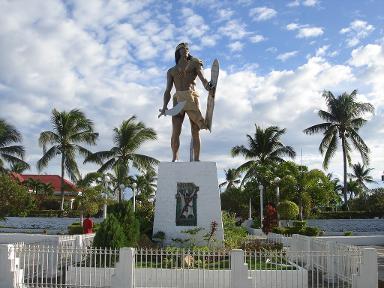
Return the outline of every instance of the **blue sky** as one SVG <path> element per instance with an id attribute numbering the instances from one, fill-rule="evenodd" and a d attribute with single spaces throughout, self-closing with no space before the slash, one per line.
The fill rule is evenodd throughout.
<path id="1" fill-rule="evenodd" d="M 337 0 L 235 1 L 149 1 L 91 0 L 12 1 L 0 0 L 0 117 L 6 119 L 23 133 L 27 159 L 33 166 L 31 173 L 36 173 L 35 164 L 43 152 L 37 144 L 39 133 L 50 128 L 49 118 L 52 108 L 60 110 L 81 109 L 94 121 L 100 136 L 96 150 L 108 149 L 112 144 L 112 129 L 133 115 L 158 132 L 158 141 L 145 145 L 142 151 L 163 161 L 169 161 L 171 157 L 169 145 L 171 122 L 169 118 L 157 119 L 157 110 L 161 107 L 167 69 L 174 65 L 174 48 L 180 41 L 190 43 L 190 53 L 204 61 L 207 78 L 210 66 L 215 57 L 219 59 L 221 67 L 212 134 L 202 131 L 202 160 L 217 162 L 220 179 L 224 170 L 238 166 L 244 159 L 229 156 L 230 147 L 245 143 L 245 135 L 253 133 L 255 123 L 264 126 L 275 125 L 288 130 L 282 141 L 295 148 L 299 155 L 303 151 L 302 163 L 313 168 L 321 168 L 322 157 L 317 150 L 322 136 L 306 136 L 301 130 L 319 122 L 316 111 L 325 108 L 321 94 L 323 90 L 330 90 L 337 94 L 359 89 L 359 99 L 376 105 L 376 113 L 360 132 L 371 149 L 371 165 L 375 179 L 379 179 L 384 169 L 383 119 L 384 81 L 384 1 Z M 188 161 L 189 124 L 186 120 L 182 135 L 181 158 Z M 337 153 L 328 171 L 341 176 L 341 154 Z M 53 161 L 44 173 L 59 174 L 58 161 Z M 206 93 L 199 83 L 202 110 L 205 111 Z M 81 165 L 81 171 L 85 173 L 96 169 L 91 165 Z M 357 154 L 353 154 L 353 163 L 361 161 Z"/>

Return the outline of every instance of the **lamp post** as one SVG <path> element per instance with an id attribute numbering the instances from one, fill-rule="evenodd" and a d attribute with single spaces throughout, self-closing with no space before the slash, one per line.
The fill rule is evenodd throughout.
<path id="1" fill-rule="evenodd" d="M 124 197 L 123 198 L 123 193 L 125 189 L 125 185 L 123 184 L 121 184 L 119 185 L 120 189 L 120 193 L 119 202 L 121 202 L 122 201 Z"/>
<path id="2" fill-rule="evenodd" d="M 133 212 L 135 212 L 135 201 L 136 191 L 135 191 L 137 186 L 136 183 L 133 183 L 132 185 L 133 199 Z"/>
<path id="3" fill-rule="evenodd" d="M 277 207 L 279 203 L 280 193 L 279 188 L 279 184 L 281 180 L 279 177 L 277 177 L 274 180 L 275 185 L 276 183 L 276 193 L 277 201 L 276 205 L 277 217 L 277 222 L 278 226 L 280 226 L 279 215 L 277 208 Z"/>
<path id="4" fill-rule="evenodd" d="M 260 184 L 258 187 L 259 188 L 260 196 L 260 225 L 262 228 L 263 214 L 263 185 Z"/>
<path id="5" fill-rule="evenodd" d="M 106 219 L 107 217 L 107 199 L 108 195 L 107 191 L 110 180 L 110 177 L 107 175 L 106 175 L 102 178 L 98 178 L 99 181 L 102 182 L 104 188 L 104 192 L 105 202 L 103 208 L 103 219 Z"/>

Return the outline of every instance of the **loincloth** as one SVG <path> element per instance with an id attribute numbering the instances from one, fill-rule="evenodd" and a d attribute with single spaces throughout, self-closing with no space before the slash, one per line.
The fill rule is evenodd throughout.
<path id="1" fill-rule="evenodd" d="M 185 91 L 176 91 L 176 92 L 173 96 L 173 101 L 175 106 L 178 102 L 186 101 L 186 103 L 184 107 L 182 112 L 180 112 L 180 114 L 187 113 L 188 116 L 190 120 L 196 124 L 201 129 L 207 129 L 207 127 L 204 119 L 201 113 L 199 105 L 199 96 L 195 91 L 187 90 Z"/>

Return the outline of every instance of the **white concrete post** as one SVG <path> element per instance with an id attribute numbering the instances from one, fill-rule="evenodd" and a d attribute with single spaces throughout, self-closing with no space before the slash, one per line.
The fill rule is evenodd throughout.
<path id="1" fill-rule="evenodd" d="M 15 255 L 15 249 L 14 245 L 10 244 L 1 244 L 0 247 L 0 287 L 5 287 L 9 288 L 18 287 L 21 282 L 23 278 L 23 270 L 20 269 L 19 264 L 19 259 Z"/>
<path id="2" fill-rule="evenodd" d="M 240 249 L 231 250 L 231 287 L 242 288 L 251 288 L 252 286 L 252 280 L 248 275 L 248 267 L 246 263 L 244 263 L 244 251 Z"/>
<path id="3" fill-rule="evenodd" d="M 135 259 L 135 248 L 121 248 L 119 255 L 119 261 L 116 265 L 114 274 L 112 275 L 111 284 L 111 288 L 134 288 L 135 283 L 134 279 Z"/>
<path id="4" fill-rule="evenodd" d="M 262 228 L 263 224 L 263 185 L 259 185 L 260 199 L 260 228 Z"/>
<path id="5" fill-rule="evenodd" d="M 359 275 L 353 275 L 352 288 L 378 288 L 378 270 L 377 253 L 376 249 L 372 248 L 363 248 L 362 251 L 362 261 L 360 265 Z"/>

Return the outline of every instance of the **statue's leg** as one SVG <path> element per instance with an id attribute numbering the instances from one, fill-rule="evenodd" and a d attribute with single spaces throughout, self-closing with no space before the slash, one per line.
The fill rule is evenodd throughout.
<path id="1" fill-rule="evenodd" d="M 185 116 L 185 113 L 181 113 L 177 115 L 172 117 L 172 135 L 171 139 L 172 157 L 172 162 L 174 162 L 179 159 L 178 158 L 178 154 L 180 143 L 180 137 L 182 126 L 183 121 Z"/>
<path id="2" fill-rule="evenodd" d="M 200 129 L 198 125 L 191 120 L 190 119 L 191 127 L 191 132 L 193 141 L 193 145 L 194 161 L 201 161 L 199 160 L 200 152 L 200 140 L 199 131 Z"/>

